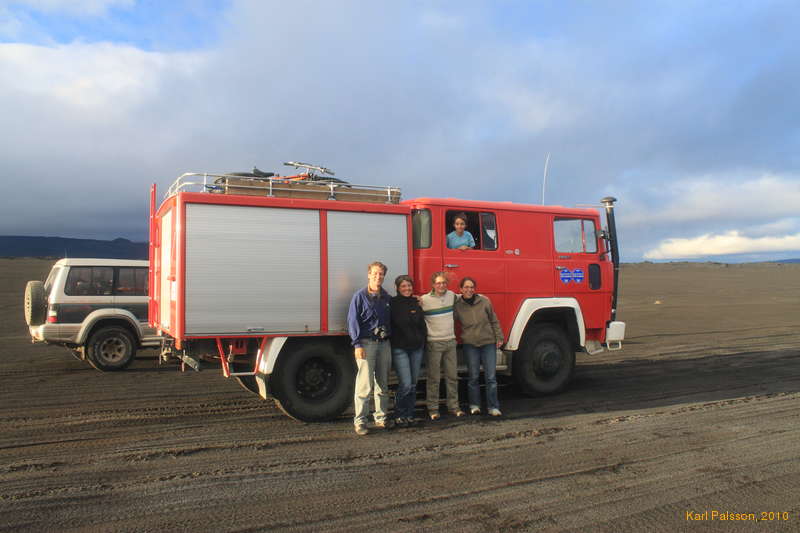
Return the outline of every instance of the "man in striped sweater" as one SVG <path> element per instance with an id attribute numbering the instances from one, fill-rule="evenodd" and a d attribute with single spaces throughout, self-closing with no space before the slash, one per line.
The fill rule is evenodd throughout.
<path id="1" fill-rule="evenodd" d="M 439 389 L 442 365 L 444 369 L 448 411 L 458 417 L 465 415 L 459 406 L 456 346 L 453 311 L 456 298 L 455 294 L 447 289 L 447 277 L 445 272 L 437 272 L 432 277 L 433 290 L 422 296 L 420 303 L 424 313 L 427 329 L 426 359 L 427 371 L 427 387 L 426 400 L 428 412 L 431 420 L 439 420 Z"/>

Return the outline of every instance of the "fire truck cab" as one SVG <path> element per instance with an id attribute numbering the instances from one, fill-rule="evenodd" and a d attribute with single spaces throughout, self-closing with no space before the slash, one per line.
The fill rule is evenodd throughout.
<path id="1" fill-rule="evenodd" d="M 307 422 L 339 417 L 352 404 L 355 366 L 345 319 L 351 295 L 366 283 L 366 266 L 376 259 L 388 265 L 388 280 L 399 274 L 411 274 L 418 294 L 429 290 L 432 273 L 446 271 L 453 291 L 464 276 L 475 278 L 478 292 L 491 299 L 507 339 L 498 354 L 498 373 L 510 374 L 526 395 L 554 394 L 568 385 L 574 371 L 576 350 L 591 353 L 620 348 L 626 324 L 615 320 L 619 262 L 612 198 L 603 199 L 607 227 L 602 229 L 599 210 L 423 197 L 399 202 L 399 189 L 324 182 L 298 183 L 275 177 L 249 179 L 229 175 L 187 174 L 178 178 L 156 210 L 154 187 L 151 193 L 150 323 L 165 336 L 161 360 L 175 359 L 197 370 L 210 363 L 219 364 L 225 377 L 235 377 L 243 387 L 265 399 L 272 398 L 290 416 Z M 447 238 L 457 214 L 465 219 L 476 246 L 469 249 L 448 249 Z"/>

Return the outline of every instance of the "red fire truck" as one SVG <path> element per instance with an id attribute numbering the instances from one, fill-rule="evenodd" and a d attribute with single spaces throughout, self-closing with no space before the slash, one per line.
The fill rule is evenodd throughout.
<path id="1" fill-rule="evenodd" d="M 272 398 L 287 415 L 306 422 L 339 417 L 352 402 L 355 366 L 346 323 L 347 306 L 354 292 L 366 284 L 366 266 L 377 259 L 388 266 L 388 278 L 410 273 L 418 294 L 430 289 L 430 274 L 445 270 L 454 289 L 463 276 L 475 278 L 479 292 L 491 298 L 507 339 L 498 354 L 498 374 L 509 374 L 527 395 L 544 395 L 560 391 L 571 381 L 576 351 L 597 352 L 620 349 L 626 325 L 616 319 L 619 258 L 612 197 L 601 200 L 607 224 L 602 228 L 599 210 L 440 198 L 421 198 L 401 201 L 398 188 L 359 186 L 323 178 L 310 171 L 288 179 L 266 174 L 184 174 L 172 185 L 157 209 L 155 185 L 151 191 L 149 321 L 164 337 L 161 360 L 175 359 L 197 370 L 210 364 L 220 365 L 224 377 L 235 377 L 243 387 L 265 399 Z M 446 235 L 458 213 L 465 213 L 477 246 L 467 250 L 446 248 Z"/>

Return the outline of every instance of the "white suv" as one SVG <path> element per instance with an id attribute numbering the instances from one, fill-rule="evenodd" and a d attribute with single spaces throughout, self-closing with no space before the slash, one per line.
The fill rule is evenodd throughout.
<path id="1" fill-rule="evenodd" d="M 91 259 L 60 259 L 52 268 L 46 282 L 28 281 L 25 292 L 25 317 L 33 341 L 68 346 L 79 359 L 86 360 L 99 370 L 122 370 L 131 363 L 138 348 L 160 346 L 161 338 L 148 324 L 148 261 L 135 260 Z"/>

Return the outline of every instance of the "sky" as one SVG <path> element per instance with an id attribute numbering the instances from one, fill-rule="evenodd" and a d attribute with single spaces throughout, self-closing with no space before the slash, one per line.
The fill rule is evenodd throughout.
<path id="1" fill-rule="evenodd" d="M 424 196 L 541 203 L 544 160 L 550 154 L 544 203 L 568 206 L 597 206 L 603 196 L 617 197 L 617 223 L 623 261 L 708 260 L 738 262 L 800 257 L 800 8 L 795 1 L 442 1 L 98 0 L 0 0 L 0 234 L 146 240 L 150 183 L 163 192 L 181 173 L 246 171 L 253 167 L 287 174 L 283 161 L 298 160 L 326 166 L 351 183 L 400 186 L 405 199 Z"/>

